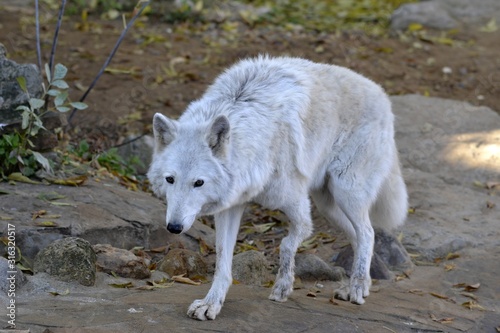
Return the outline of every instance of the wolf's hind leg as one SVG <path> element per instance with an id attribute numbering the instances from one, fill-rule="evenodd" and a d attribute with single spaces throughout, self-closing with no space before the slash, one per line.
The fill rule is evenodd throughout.
<path id="1" fill-rule="evenodd" d="M 351 222 L 336 203 L 331 192 L 326 188 L 325 188 L 311 192 L 311 196 L 320 214 L 324 217 L 331 223 L 340 227 L 345 234 L 351 245 L 355 253 L 356 251 L 357 241 L 356 232 Z M 342 300 L 350 300 L 350 283 L 344 284 L 342 286 L 334 291 L 335 297 Z M 368 296 L 367 292 L 364 296 L 364 297 Z"/>
<path id="2" fill-rule="evenodd" d="M 374 244 L 374 231 L 370 221 L 369 214 L 370 203 L 355 196 L 353 193 L 360 193 L 355 191 L 346 191 L 342 190 L 337 187 L 334 191 L 334 195 L 336 202 L 340 211 L 337 218 L 350 221 L 353 229 L 355 232 L 355 238 L 351 237 L 351 243 L 354 253 L 354 259 L 349 287 L 345 286 L 335 291 L 335 297 L 344 300 L 349 300 L 353 303 L 358 304 L 364 304 L 364 298 L 369 295 L 369 289 L 371 285 L 370 268 Z"/>
<path id="3" fill-rule="evenodd" d="M 213 320 L 220 312 L 228 290 L 232 282 L 232 272 L 231 274 L 233 252 L 241 219 L 244 209 L 244 205 L 237 206 L 215 215 L 216 239 L 216 269 L 212 286 L 204 299 L 196 300 L 192 303 L 188 310 L 187 315 L 195 319 L 202 320 Z"/>
<path id="4" fill-rule="evenodd" d="M 275 301 L 282 302 L 286 301 L 293 289 L 295 257 L 298 248 L 305 239 L 311 235 L 312 231 L 312 224 L 310 210 L 310 202 L 307 196 L 305 198 L 301 198 L 298 202 L 282 207 L 282 211 L 286 214 L 290 221 L 289 231 L 287 236 L 283 239 L 280 248 L 280 266 L 272 292 L 268 299 Z"/>

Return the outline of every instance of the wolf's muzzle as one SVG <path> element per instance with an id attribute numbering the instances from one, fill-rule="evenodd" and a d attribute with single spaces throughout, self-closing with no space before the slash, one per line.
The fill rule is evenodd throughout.
<path id="1" fill-rule="evenodd" d="M 167 226 L 167 230 L 172 233 L 176 234 L 180 234 L 181 233 L 183 229 L 183 225 L 181 224 L 169 223 Z"/>

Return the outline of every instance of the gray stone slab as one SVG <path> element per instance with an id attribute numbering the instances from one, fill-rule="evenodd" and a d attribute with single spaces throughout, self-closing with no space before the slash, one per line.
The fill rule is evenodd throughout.
<path id="1" fill-rule="evenodd" d="M 413 23 L 419 23 L 426 27 L 431 28 L 444 30 L 466 26 L 476 26 L 484 24 L 492 19 L 496 19 L 496 23 L 500 22 L 500 2 L 496 0 L 432 0 L 413 3 L 405 4 L 395 10 L 391 17 L 391 28 L 395 30 L 403 30 Z"/>

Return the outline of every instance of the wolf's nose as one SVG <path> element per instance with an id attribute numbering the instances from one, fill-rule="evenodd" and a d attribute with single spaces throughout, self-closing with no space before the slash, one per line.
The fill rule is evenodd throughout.
<path id="1" fill-rule="evenodd" d="M 183 225 L 182 224 L 178 224 L 170 223 L 167 226 L 167 230 L 172 233 L 176 234 L 180 234 L 181 233 L 183 229 Z"/>

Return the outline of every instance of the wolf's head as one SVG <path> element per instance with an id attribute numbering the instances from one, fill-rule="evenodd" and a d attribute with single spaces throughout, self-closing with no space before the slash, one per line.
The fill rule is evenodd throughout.
<path id="1" fill-rule="evenodd" d="M 148 172 L 148 176 L 154 192 L 159 196 L 165 198 L 167 202 L 166 222 L 168 230 L 173 233 L 179 233 L 187 231 L 193 224 L 197 216 L 213 214 L 220 210 L 227 195 L 231 177 L 225 166 L 229 148 L 229 135 L 230 127 L 228 119 L 224 116 L 220 116 L 209 122 L 201 124 L 196 123 L 181 123 L 156 113 L 153 120 L 153 129 L 155 140 L 155 146 L 152 163 Z"/>

